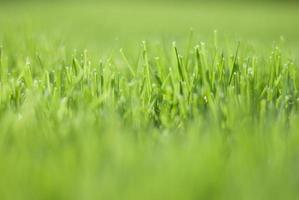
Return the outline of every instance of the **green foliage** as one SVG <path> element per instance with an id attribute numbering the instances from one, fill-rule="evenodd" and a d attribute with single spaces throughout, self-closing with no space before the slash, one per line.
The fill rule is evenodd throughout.
<path id="1" fill-rule="evenodd" d="M 215 31 L 213 37 L 197 37 L 199 33 L 191 30 L 188 38 L 180 32 L 176 37 L 161 29 L 167 22 L 161 22 L 156 30 L 162 35 L 132 45 L 138 41 L 136 35 L 143 36 L 150 28 L 141 20 L 144 27 L 138 29 L 136 33 L 121 33 L 127 39 L 116 41 L 125 44 L 120 48 L 111 44 L 108 35 L 114 35 L 122 31 L 109 28 L 95 29 L 89 34 L 83 31 L 90 16 L 106 16 L 97 13 L 95 8 L 89 7 L 77 16 L 77 7 L 56 8 L 47 6 L 49 12 L 26 15 L 26 8 L 15 7 L 19 12 L 12 21 L 1 18 L 0 52 L 0 199 L 195 199 L 297 199 L 299 195 L 298 189 L 299 121 L 298 65 L 295 58 L 297 49 L 292 46 L 299 41 L 294 37 L 289 44 L 282 36 L 277 42 L 269 44 L 262 36 L 251 42 L 243 39 L 225 38 L 224 34 L 238 30 L 243 37 L 253 27 L 243 30 L 246 25 L 229 29 L 229 16 L 225 21 L 228 25 L 223 33 Z M 55 8 L 66 18 L 69 14 L 75 22 L 73 27 L 63 18 L 54 24 L 49 17 Z M 126 28 L 134 28 L 129 8 L 127 15 L 122 15 Z M 183 21 L 175 24 L 175 20 L 168 27 L 172 33 L 182 28 Z M 171 8 L 168 14 L 174 16 L 173 11 L 188 14 L 191 8 Z M 205 23 L 193 17 L 198 15 L 191 12 L 186 19 L 194 23 L 198 21 L 204 27 Z M 291 34 L 292 26 L 298 22 L 284 24 L 286 34 Z M 69 38 L 62 39 L 65 30 L 64 26 L 69 27 Z M 0 15 L 11 16 L 9 5 Z M 291 10 L 282 21 L 297 15 Z M 269 32 L 271 41 L 279 32 Z M 122 26 L 123 21 L 116 23 L 117 18 L 109 22 Z M 170 37 L 163 41 L 163 33 Z M 172 38 L 176 38 L 178 42 L 168 42 Z M 48 27 L 46 34 L 41 27 Z M 40 16 L 41 21 L 36 20 L 36 16 Z M 159 14 L 155 19 L 163 18 Z M 140 7 L 145 11 L 149 8 Z M 109 40 L 108 45 L 103 42 Z"/>

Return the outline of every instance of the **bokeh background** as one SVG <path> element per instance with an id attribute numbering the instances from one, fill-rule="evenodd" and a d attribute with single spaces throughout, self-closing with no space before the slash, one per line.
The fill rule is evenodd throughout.
<path id="1" fill-rule="evenodd" d="M 19 35 L 23 34 L 29 40 L 45 40 L 45 46 L 47 39 L 55 39 L 57 43 L 61 43 L 70 48 L 86 48 L 91 50 L 107 52 L 107 46 L 112 49 L 124 46 L 130 46 L 134 48 L 143 40 L 148 40 L 161 42 L 182 41 L 187 39 L 192 28 L 197 41 L 207 41 L 212 39 L 214 30 L 217 30 L 222 43 L 233 40 L 243 40 L 247 43 L 268 45 L 283 39 L 294 52 L 299 51 L 295 48 L 299 45 L 299 4 L 294 0 L 279 1 L 275 0 L 248 1 L 232 0 L 221 1 L 193 0 L 166 0 L 140 1 L 128 0 L 124 1 L 116 0 L 109 1 L 99 0 L 91 0 L 83 1 L 77 0 L 43 1 L 0 0 L 0 34 L 2 42 L 9 41 L 8 37 L 23 38 Z M 25 45 L 27 41 L 17 41 Z"/>

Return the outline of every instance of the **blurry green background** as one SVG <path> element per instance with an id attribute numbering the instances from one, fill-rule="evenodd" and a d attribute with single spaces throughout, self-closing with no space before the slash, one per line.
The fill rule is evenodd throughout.
<path id="1" fill-rule="evenodd" d="M 180 0 L 172 1 L 84 1 L 22 1 L 1 1 L 0 3 L 0 35 L 3 43 L 7 41 L 17 41 L 21 44 L 27 41 L 15 40 L 19 38 L 33 40 L 44 40 L 45 44 L 47 39 L 54 40 L 71 48 L 85 48 L 98 51 L 103 50 L 107 53 L 107 46 L 112 49 L 125 46 L 136 47 L 143 40 L 148 40 L 161 42 L 182 41 L 188 38 L 190 27 L 194 29 L 196 41 L 209 40 L 213 37 L 213 31 L 217 29 L 222 43 L 233 40 L 243 40 L 247 43 L 267 45 L 280 40 L 282 35 L 289 48 L 296 49 L 299 43 L 299 5 L 294 1 L 272 1 L 268 0 L 260 1 L 184 1 Z"/>

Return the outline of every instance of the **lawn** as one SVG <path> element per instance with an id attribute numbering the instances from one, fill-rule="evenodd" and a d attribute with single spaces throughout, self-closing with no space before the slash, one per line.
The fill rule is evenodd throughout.
<path id="1" fill-rule="evenodd" d="M 61 2 L 13 1 L 0 1 L 0 199 L 101 199 L 106 200 L 163 199 L 249 199 L 299 199 L 299 92 L 298 58 L 299 54 L 299 5 L 295 2 L 222 2 L 172 1 L 156 2 L 116 1 L 112 2 L 76 1 L 65 0 Z"/>

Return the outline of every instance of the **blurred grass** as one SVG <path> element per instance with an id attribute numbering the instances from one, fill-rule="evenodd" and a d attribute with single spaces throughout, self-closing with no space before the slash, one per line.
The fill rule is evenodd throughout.
<path id="1" fill-rule="evenodd" d="M 138 42 L 145 39 L 159 40 L 163 39 L 168 40 L 174 39 L 178 40 L 187 37 L 190 27 L 195 30 L 199 39 L 205 39 L 211 35 L 215 29 L 228 38 L 243 39 L 250 41 L 268 43 L 279 40 L 280 36 L 284 36 L 288 40 L 290 45 L 297 46 L 298 42 L 299 22 L 298 8 L 297 4 L 281 3 L 276 4 L 230 3 L 139 3 L 126 2 L 110 3 L 105 2 L 99 3 L 75 3 L 65 2 L 63 3 L 18 3 L 1 6 L 0 19 L 2 33 L 11 35 L 12 33 L 23 34 L 29 33 L 34 35 L 50 37 L 55 36 L 73 46 L 100 47 L 104 45 L 108 46 L 112 44 L 129 44 Z"/>
<path id="2" fill-rule="evenodd" d="M 298 67 L 290 64 L 297 61 L 299 49 L 299 17 L 297 3 L 242 3 L 158 2 L 154 3 L 144 2 L 62 2 L 0 2 L 0 44 L 3 48 L 2 69 L 6 66 L 9 73 L 1 73 L 0 102 L 0 199 L 298 199 L 298 172 L 298 91 L 292 83 L 298 86 Z M 143 93 L 139 94 L 142 76 L 131 78 L 126 70 L 127 63 L 122 61 L 119 49 L 123 48 L 129 63 L 138 69 L 138 59 L 141 53 L 145 58 L 141 40 L 148 41 L 149 60 L 148 65 L 155 66 L 154 58 L 160 56 L 164 80 L 168 80 L 166 74 L 170 67 L 176 67 L 171 42 L 176 40 L 180 54 L 187 55 L 183 61 L 194 64 L 187 46 L 191 26 L 194 30 L 193 43 L 198 44 L 203 41 L 209 44 L 205 58 L 209 64 L 214 53 L 214 29 L 219 31 L 219 48 L 223 48 L 228 65 L 225 74 L 229 73 L 231 61 L 235 54 L 237 42 L 241 41 L 239 56 L 241 71 L 248 67 L 246 59 L 258 60 L 257 71 L 261 71 L 256 82 L 253 99 L 258 99 L 257 112 L 241 100 L 251 99 L 250 91 L 245 90 L 240 94 L 234 94 L 235 88 L 224 81 L 214 80 L 217 90 L 224 90 L 228 96 L 214 96 L 206 84 L 197 89 L 203 93 L 191 92 L 201 97 L 207 93 L 212 103 L 199 109 L 200 114 L 194 118 L 184 118 L 184 114 L 171 118 L 166 106 L 161 104 L 161 112 L 165 118 L 163 122 L 171 127 L 155 127 L 148 118 L 149 103 L 140 103 Z M 97 90 L 88 84 L 94 69 L 99 76 L 104 74 L 106 87 L 102 96 L 91 98 L 91 93 Z M 58 74 L 64 70 L 69 70 L 72 65 L 70 82 L 60 87 L 66 90 L 65 97 L 59 93 L 54 93 L 57 79 L 69 80 L 66 74 Z M 124 97 L 114 96 L 115 87 L 110 86 L 111 80 L 119 80 L 122 84 L 120 89 Z M 90 61 L 82 64 L 90 67 L 82 68 L 83 80 L 73 68 L 84 59 Z M 180 87 L 176 81 L 174 88 L 168 87 L 160 92 L 167 101 L 168 94 Z M 174 109 L 183 110 L 179 105 L 193 106 L 175 95 L 174 100 L 180 101 Z M 294 66 L 274 72 L 269 69 L 275 66 Z M 273 52 L 276 46 L 282 47 L 282 53 L 275 57 Z M 247 88 L 249 73 L 244 75 L 242 87 Z M 148 84 L 155 97 L 160 95 L 154 93 L 158 82 L 152 85 Z M 84 48 L 88 50 L 87 58 L 82 59 Z M 248 112 L 256 117 L 252 123 Z M 292 105 L 288 105 L 289 99 L 295 99 Z M 179 75 L 172 71 L 177 81 Z M 262 90 L 266 88 L 264 94 L 256 93 Z M 124 105 L 123 111 L 115 111 Z M 151 69 L 152 81 L 155 72 Z M 218 124 L 218 120 L 224 120 L 223 124 Z M 207 71 L 213 74 L 213 67 Z M 275 85 L 268 77 L 275 79 Z"/>

